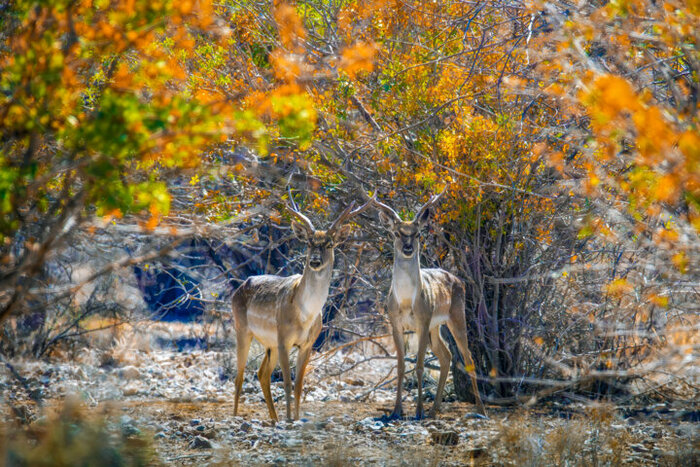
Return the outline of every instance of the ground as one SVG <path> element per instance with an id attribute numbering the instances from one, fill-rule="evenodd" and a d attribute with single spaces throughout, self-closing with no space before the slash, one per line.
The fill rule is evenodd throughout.
<path id="1" fill-rule="evenodd" d="M 206 348 L 187 348 L 187 344 L 201 345 L 207 330 L 199 325 L 142 324 L 139 332 L 126 331 L 113 342 L 100 348 L 95 342 L 81 350 L 55 351 L 49 360 L 39 361 L 20 359 L 9 362 L 25 380 L 23 385 L 6 367 L 0 375 L 2 394 L 8 421 L 4 427 L 6 436 L 43 422 L 59 411 L 66 397 L 77 397 L 88 413 L 107 415 L 112 427 L 126 435 L 148 438 L 161 463 L 176 465 L 345 465 L 349 464 L 404 465 L 696 465 L 700 446 L 697 410 L 693 405 L 664 403 L 653 406 L 617 405 L 560 399 L 543 402 L 530 407 L 509 407 L 487 406 L 489 419 L 476 415 L 473 405 L 454 401 L 448 384 L 448 398 L 438 419 L 384 422 L 379 418 L 392 407 L 395 393 L 394 360 L 385 356 L 377 345 L 348 346 L 336 351 L 315 355 L 306 382 L 301 421 L 271 423 L 255 376 L 261 351 L 254 349 L 246 373 L 240 413 L 233 417 L 233 351 L 219 345 Z M 273 389 L 279 415 L 284 414 L 282 383 L 274 382 Z M 414 409 L 415 389 L 404 400 L 404 410 L 409 415 Z M 41 398 L 44 407 L 40 409 L 30 397 Z M 427 393 L 430 398 L 433 387 L 428 374 Z"/>

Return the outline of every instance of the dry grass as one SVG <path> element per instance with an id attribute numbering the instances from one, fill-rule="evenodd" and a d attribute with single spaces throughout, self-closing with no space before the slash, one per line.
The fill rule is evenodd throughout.
<path id="1" fill-rule="evenodd" d="M 0 464 L 10 466 L 138 466 L 155 465 L 157 458 L 148 436 L 142 434 L 135 428 L 127 430 L 112 421 L 109 413 L 91 414 L 75 399 L 68 398 L 55 414 L 46 416 L 27 426 L 4 424 L 0 433 Z"/>
<path id="2" fill-rule="evenodd" d="M 640 465 L 697 466 L 700 452 L 697 425 L 690 425 L 685 433 L 675 430 L 679 436 L 648 436 L 623 419 L 613 404 L 595 404 L 568 420 L 543 417 L 527 412 L 520 412 L 504 419 L 497 424 L 498 430 L 490 445 L 490 458 L 480 465 L 542 466 L 540 465 L 584 467 Z"/>

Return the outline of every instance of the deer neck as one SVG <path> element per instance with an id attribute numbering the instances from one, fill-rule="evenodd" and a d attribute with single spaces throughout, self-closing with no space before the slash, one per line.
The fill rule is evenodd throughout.
<path id="1" fill-rule="evenodd" d="M 392 289 L 397 302 L 401 308 L 412 307 L 421 289 L 421 271 L 418 251 L 411 258 L 406 258 L 399 250 L 395 250 L 392 283 Z"/>
<path id="2" fill-rule="evenodd" d="M 320 269 L 314 270 L 307 264 L 304 269 L 301 279 L 299 283 L 297 295 L 298 299 L 298 304 L 306 316 L 316 315 L 321 313 L 322 310 L 329 293 L 329 288 L 332 274 L 333 262 L 332 256 L 330 261 Z"/>

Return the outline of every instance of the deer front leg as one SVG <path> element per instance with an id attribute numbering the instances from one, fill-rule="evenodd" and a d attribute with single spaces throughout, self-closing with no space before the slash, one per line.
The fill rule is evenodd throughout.
<path id="1" fill-rule="evenodd" d="M 394 409 L 391 415 L 391 418 L 403 418 L 402 403 L 402 397 L 403 383 L 405 372 L 405 360 L 404 355 L 405 351 L 404 347 L 403 330 L 402 324 L 398 321 L 398 307 L 391 301 L 388 306 L 388 310 L 392 328 L 392 333 L 395 344 L 397 359 L 397 394 Z"/>
<path id="2" fill-rule="evenodd" d="M 322 328 L 322 320 L 320 315 L 309 332 L 307 343 L 304 347 L 299 349 L 297 360 L 295 383 L 294 388 L 295 406 L 294 410 L 295 414 L 295 419 L 299 420 L 299 410 L 303 386 L 303 383 L 313 344 L 317 340 Z"/>
<path id="3" fill-rule="evenodd" d="M 422 419 L 424 415 L 422 394 L 423 376 L 425 355 L 427 350 L 427 346 L 429 337 L 428 325 L 419 327 L 418 348 L 416 358 L 416 369 L 418 396 L 416 411 L 416 419 Z"/>
<path id="4" fill-rule="evenodd" d="M 303 386 L 303 381 L 307 365 L 308 364 L 311 351 L 311 344 L 303 349 L 299 349 L 297 360 L 296 373 L 294 387 L 294 419 L 299 420 L 299 410 Z"/>
<path id="5" fill-rule="evenodd" d="M 287 421 L 291 421 L 291 399 L 292 387 L 291 372 L 289 360 L 289 349 L 281 339 L 278 348 L 280 365 L 282 370 L 285 394 L 286 412 L 286 417 Z"/>

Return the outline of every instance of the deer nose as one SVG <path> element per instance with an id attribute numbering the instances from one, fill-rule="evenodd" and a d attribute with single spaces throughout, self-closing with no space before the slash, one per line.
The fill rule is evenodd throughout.
<path id="1" fill-rule="evenodd" d="M 319 251 L 312 251 L 310 255 L 309 262 L 310 265 L 315 268 L 319 267 L 322 263 L 322 256 Z"/>

